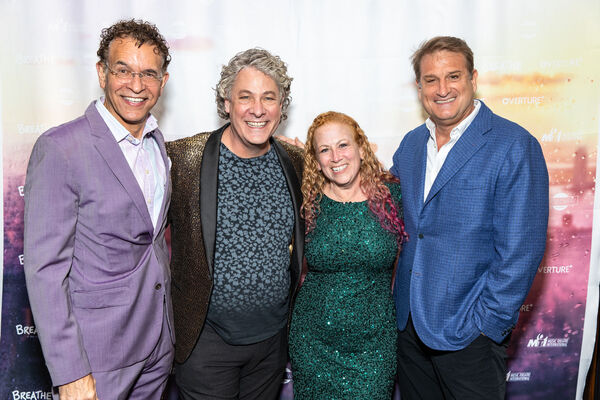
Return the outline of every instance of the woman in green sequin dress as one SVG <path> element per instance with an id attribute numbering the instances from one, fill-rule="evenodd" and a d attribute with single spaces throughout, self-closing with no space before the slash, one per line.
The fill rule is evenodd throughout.
<path id="1" fill-rule="evenodd" d="M 401 218 L 400 186 L 390 174 L 385 172 L 373 153 L 364 133 L 353 119 L 342 113 L 328 112 L 318 116 L 309 129 L 305 151 L 305 166 L 302 189 L 304 198 L 303 211 L 307 227 L 305 251 L 308 272 L 295 302 L 290 333 L 290 352 L 293 374 L 294 400 L 313 399 L 391 399 L 396 369 L 396 328 L 391 286 L 393 269 L 400 245 L 405 235 Z"/>

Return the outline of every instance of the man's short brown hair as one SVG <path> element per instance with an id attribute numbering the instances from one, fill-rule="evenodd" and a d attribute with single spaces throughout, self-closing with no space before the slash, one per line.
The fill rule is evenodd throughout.
<path id="1" fill-rule="evenodd" d="M 419 82 L 421 73 L 420 66 L 421 61 L 424 56 L 440 51 L 446 51 L 463 54 L 465 58 L 467 69 L 472 76 L 474 69 L 473 52 L 464 40 L 459 38 L 448 36 L 437 36 L 421 44 L 419 48 L 413 53 L 411 60 L 415 75 L 416 81 Z"/>

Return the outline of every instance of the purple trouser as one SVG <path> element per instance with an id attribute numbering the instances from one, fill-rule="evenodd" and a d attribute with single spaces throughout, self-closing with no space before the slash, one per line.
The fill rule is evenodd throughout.
<path id="1" fill-rule="evenodd" d="M 160 400 L 172 368 L 174 357 L 174 349 L 169 332 L 169 328 L 165 318 L 159 340 L 153 351 L 147 359 L 124 368 L 105 372 L 91 372 L 96 381 L 96 389 L 99 400 Z M 54 400 L 59 400 L 56 388 L 53 393 Z"/>

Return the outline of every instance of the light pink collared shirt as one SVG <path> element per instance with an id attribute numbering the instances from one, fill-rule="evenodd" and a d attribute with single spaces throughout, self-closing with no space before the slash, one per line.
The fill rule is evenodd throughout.
<path id="1" fill-rule="evenodd" d="M 137 139 L 131 135 L 129 131 L 119 123 L 104 105 L 104 97 L 101 97 L 95 104 L 100 115 L 115 138 L 133 173 L 143 194 L 154 227 L 156 227 L 166 188 L 166 168 L 162 158 L 158 144 L 153 135 L 154 130 L 158 128 L 157 120 L 151 115 L 147 118 L 144 128 L 142 139 Z M 137 164 L 140 159 L 140 151 L 145 151 L 149 162 L 149 168 L 141 168 Z M 152 184 L 148 186 L 148 178 L 143 175 L 153 174 L 149 177 Z"/>

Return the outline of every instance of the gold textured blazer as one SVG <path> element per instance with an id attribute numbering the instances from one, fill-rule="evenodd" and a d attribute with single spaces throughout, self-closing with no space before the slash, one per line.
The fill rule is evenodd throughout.
<path id="1" fill-rule="evenodd" d="M 171 160 L 172 197 L 168 216 L 171 232 L 171 256 L 172 290 L 176 344 L 175 360 L 180 363 L 184 362 L 190 355 L 203 328 L 212 289 L 213 262 L 216 232 L 217 206 L 217 186 L 219 151 L 222 134 L 228 124 L 215 131 L 200 134 L 166 143 L 167 153 Z M 304 241 L 304 222 L 300 216 L 300 208 L 302 201 L 300 186 L 303 168 L 303 157 L 302 150 L 271 138 L 271 144 L 279 158 L 289 189 L 294 209 L 295 224 L 290 267 L 290 309 L 297 289 L 301 271 Z"/>

